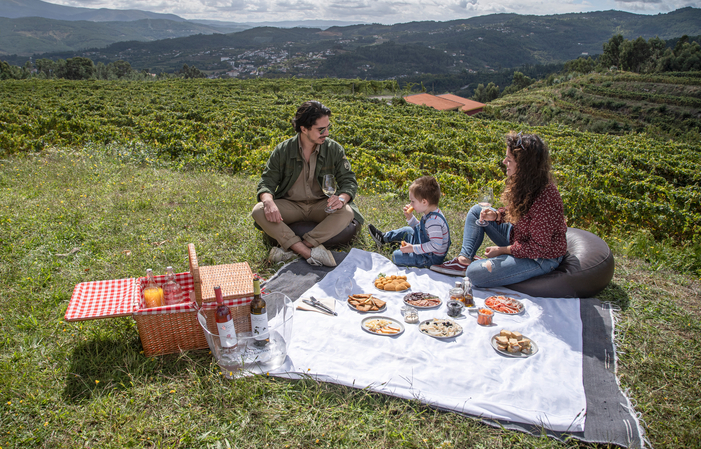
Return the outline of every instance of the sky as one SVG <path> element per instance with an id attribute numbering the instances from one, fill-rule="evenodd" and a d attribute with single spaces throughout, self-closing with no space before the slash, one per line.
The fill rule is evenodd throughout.
<path id="1" fill-rule="evenodd" d="M 701 7 L 701 0 L 328 0 L 322 1 L 300 0 L 44 0 L 50 3 L 77 7 L 123 9 L 136 9 L 153 12 L 174 14 L 189 20 L 215 20 L 235 22 L 267 22 L 309 20 L 337 20 L 346 22 L 390 24 L 424 20 L 445 21 L 497 13 L 509 13 L 542 15 L 609 10 L 618 10 L 641 14 L 651 14 L 666 13 L 686 6 Z"/>

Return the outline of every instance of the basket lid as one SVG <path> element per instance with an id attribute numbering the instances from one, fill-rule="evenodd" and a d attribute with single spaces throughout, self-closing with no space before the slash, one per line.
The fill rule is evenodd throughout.
<path id="1" fill-rule="evenodd" d="M 131 316 L 133 312 L 133 300 L 135 296 L 136 279 L 132 278 L 125 279 L 84 282 L 76 285 L 64 317 L 65 321 L 75 321 L 126 316 Z"/>
<path id="2" fill-rule="evenodd" d="M 220 286 L 224 300 L 241 298 L 253 295 L 253 274 L 247 262 L 239 263 L 199 267 L 201 299 L 203 303 L 215 301 L 214 286 Z"/>
<path id="3" fill-rule="evenodd" d="M 247 262 L 209 266 L 199 266 L 196 252 L 194 244 L 188 243 L 188 255 L 190 271 L 193 278 L 194 288 L 197 304 L 202 305 L 205 303 L 215 301 L 214 287 L 220 285 L 224 301 L 245 298 L 253 296 L 253 274 Z M 243 304 L 247 301 L 237 301 L 236 304 Z"/>

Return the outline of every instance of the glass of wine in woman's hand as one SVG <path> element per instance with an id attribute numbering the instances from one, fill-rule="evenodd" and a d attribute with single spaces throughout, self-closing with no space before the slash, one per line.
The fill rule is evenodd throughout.
<path id="1" fill-rule="evenodd" d="M 337 186 L 335 176 L 331 174 L 326 174 L 328 175 L 324 175 L 322 190 L 325 195 L 329 197 L 333 196 L 337 190 Z M 335 212 L 335 209 L 328 207 L 325 210 L 325 212 L 330 214 Z"/>
<path id="2" fill-rule="evenodd" d="M 483 211 L 490 208 L 493 202 L 493 191 L 491 187 L 484 187 L 480 192 L 477 199 L 478 205 L 482 208 L 482 212 Z M 488 226 L 488 222 L 484 220 L 480 216 L 480 218 L 476 220 L 476 224 L 481 227 L 485 227 Z"/>

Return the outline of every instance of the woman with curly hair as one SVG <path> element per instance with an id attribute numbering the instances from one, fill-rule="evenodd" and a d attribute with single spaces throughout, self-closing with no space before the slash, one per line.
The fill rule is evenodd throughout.
<path id="1" fill-rule="evenodd" d="M 560 264 L 567 250 L 566 230 L 562 200 L 553 180 L 548 146 L 536 134 L 511 133 L 506 136 L 506 156 L 502 163 L 506 166 L 506 186 L 501 198 L 505 206 L 496 210 L 492 208 L 482 210 L 479 205 L 473 206 L 467 215 L 464 228 L 463 245 L 459 256 L 440 265 L 430 266 L 431 270 L 450 275 L 467 276 L 474 286 L 485 288 L 512 284 L 551 272 Z M 475 256 L 486 234 L 495 245 L 485 248 L 486 259 L 475 260 Z M 478 218 L 488 222 L 487 227 L 480 227 L 475 223 Z"/>

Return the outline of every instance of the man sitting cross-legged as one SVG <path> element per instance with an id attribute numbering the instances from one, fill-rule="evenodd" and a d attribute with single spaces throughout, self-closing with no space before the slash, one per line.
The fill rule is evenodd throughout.
<path id="1" fill-rule="evenodd" d="M 252 215 L 257 225 L 268 235 L 275 239 L 282 247 L 271 247 L 269 262 L 274 263 L 288 260 L 299 255 L 306 259 L 309 264 L 319 266 L 336 266 L 333 256 L 322 244 L 343 231 L 354 218 L 362 225 L 363 219 L 353 201 L 357 191 L 357 181 L 341 145 L 328 138 L 331 111 L 318 101 L 307 101 L 298 108 L 293 122 L 297 135 L 279 144 L 272 153 L 267 163 L 258 186 L 257 198 L 260 202 L 255 205 Z M 300 221 L 310 221 L 319 223 L 314 229 L 300 237 L 293 232 L 288 225 Z M 322 190 L 324 175 L 334 175 L 337 185 L 336 192 L 328 198 Z"/>

